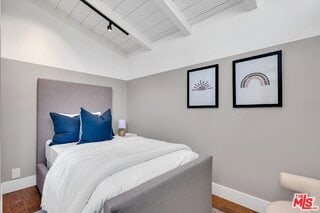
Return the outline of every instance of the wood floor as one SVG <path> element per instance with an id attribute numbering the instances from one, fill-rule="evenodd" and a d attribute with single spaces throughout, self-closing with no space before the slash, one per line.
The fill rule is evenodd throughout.
<path id="1" fill-rule="evenodd" d="M 217 196 L 213 195 L 212 198 L 212 205 L 213 207 L 222 211 L 226 213 L 255 213 L 255 211 L 249 209 L 239 205 L 227 200 Z"/>
<path id="2" fill-rule="evenodd" d="M 25 189 L 10 193 L 3 195 L 3 213 L 32 213 L 40 209 L 40 194 L 38 191 L 36 187 L 31 187 Z"/>
<path id="3" fill-rule="evenodd" d="M 40 209 L 40 194 L 35 186 L 29 188 L 10 193 L 3 195 L 3 213 L 32 213 Z M 251 210 L 217 196 L 212 196 L 213 207 L 222 211 L 226 213 L 255 213 Z"/>

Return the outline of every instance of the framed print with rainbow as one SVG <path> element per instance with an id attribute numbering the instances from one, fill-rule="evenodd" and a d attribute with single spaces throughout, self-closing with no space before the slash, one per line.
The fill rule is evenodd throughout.
<path id="1" fill-rule="evenodd" d="M 277 51 L 275 52 L 267 53 L 265 54 L 242 59 L 233 61 L 233 107 L 237 108 L 244 107 L 282 107 L 282 51 Z"/>
<path id="2" fill-rule="evenodd" d="M 199 68 L 196 69 L 188 70 L 187 81 L 187 108 L 217 108 L 218 106 L 218 64 Z"/>

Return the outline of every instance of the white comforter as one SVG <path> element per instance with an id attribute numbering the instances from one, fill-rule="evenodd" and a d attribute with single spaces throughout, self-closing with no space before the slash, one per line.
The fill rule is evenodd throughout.
<path id="1" fill-rule="evenodd" d="M 168 143 L 160 141 L 148 139 L 141 137 L 131 137 L 118 141 L 84 144 L 66 150 L 60 154 L 47 174 L 44 186 L 42 200 L 42 209 L 50 213 L 59 213 L 64 212 L 73 213 L 77 213 L 81 212 L 85 213 L 100 212 L 105 201 L 137 186 L 155 177 L 197 158 L 199 156 L 191 151 L 189 147 L 185 145 Z"/>

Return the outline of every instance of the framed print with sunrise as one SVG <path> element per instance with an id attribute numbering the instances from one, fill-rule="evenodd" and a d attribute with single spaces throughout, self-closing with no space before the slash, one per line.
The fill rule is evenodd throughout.
<path id="1" fill-rule="evenodd" d="M 233 107 L 282 107 L 282 52 L 280 51 L 270 53 L 233 61 Z"/>
<path id="2" fill-rule="evenodd" d="M 187 107 L 190 108 L 218 108 L 218 65 L 211 65 L 213 66 L 208 66 L 190 70 L 188 70 L 187 81 Z"/>

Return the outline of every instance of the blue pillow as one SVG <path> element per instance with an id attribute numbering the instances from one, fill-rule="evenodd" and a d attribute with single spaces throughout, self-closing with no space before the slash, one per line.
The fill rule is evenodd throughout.
<path id="1" fill-rule="evenodd" d="M 79 144 L 94 142 L 106 141 L 107 140 L 112 140 L 113 138 L 112 121 L 111 110 L 109 109 L 100 116 L 96 115 L 94 115 L 91 113 L 82 108 L 81 109 L 80 115 L 81 123 L 81 136 Z"/>
<path id="2" fill-rule="evenodd" d="M 55 133 L 53 137 L 52 142 L 48 145 L 52 146 L 53 145 L 70 143 L 79 141 L 80 121 L 80 117 L 79 115 L 71 117 L 63 115 L 56 113 L 50 112 L 50 116 L 54 126 L 54 131 Z"/>

